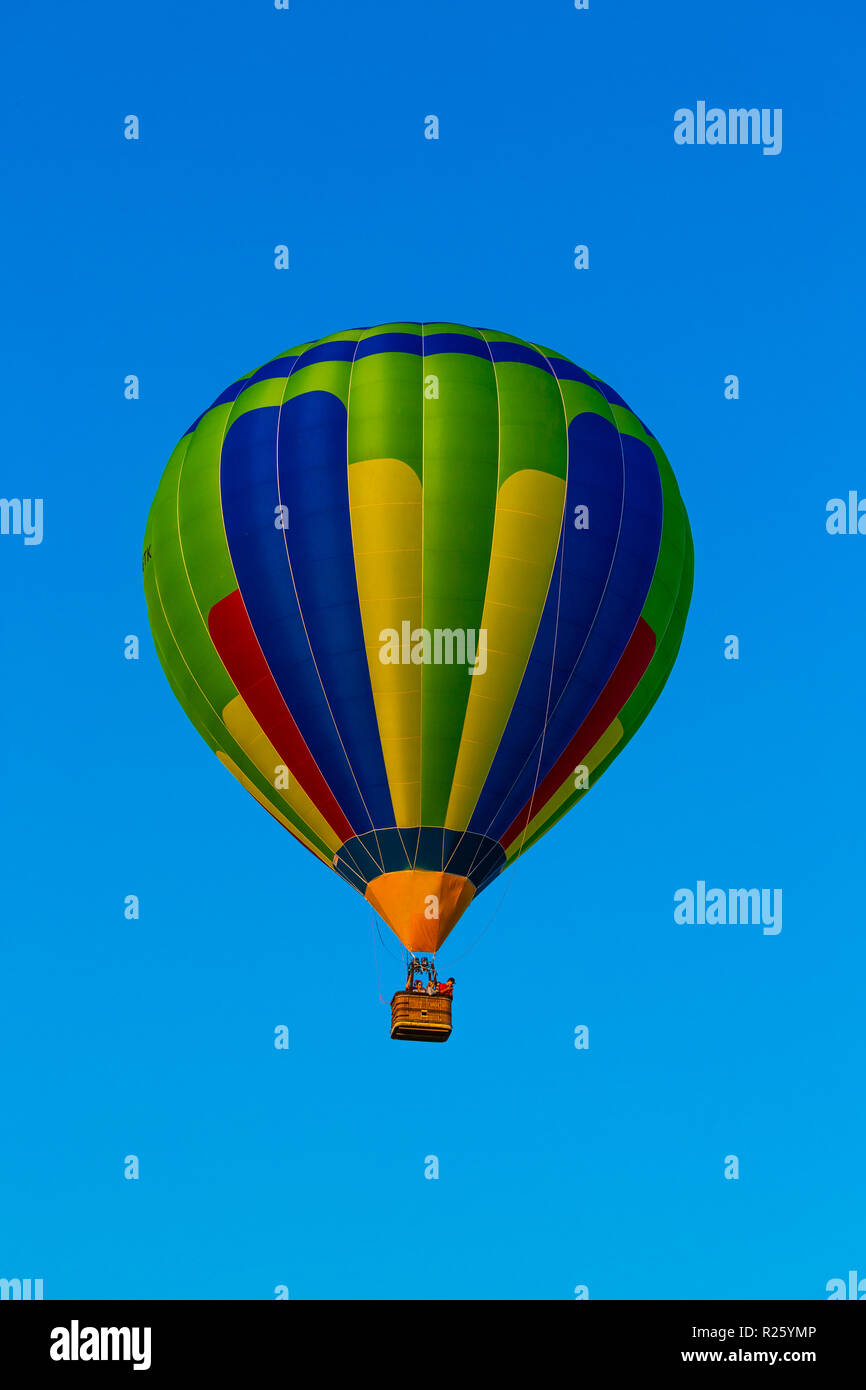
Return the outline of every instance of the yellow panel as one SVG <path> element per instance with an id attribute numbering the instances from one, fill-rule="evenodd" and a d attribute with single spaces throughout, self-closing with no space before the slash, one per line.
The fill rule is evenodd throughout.
<path id="1" fill-rule="evenodd" d="M 242 697 L 238 694 L 222 711 L 223 722 L 235 741 L 270 784 L 274 786 L 278 768 L 285 765 L 279 753 L 267 737 Z M 307 795 L 294 776 L 289 775 L 289 786 L 285 789 L 274 787 L 275 793 L 282 798 L 311 830 L 335 853 L 343 842 Z"/>
<path id="2" fill-rule="evenodd" d="M 248 792 L 277 820 L 296 838 L 300 841 L 328 867 L 333 869 L 333 864 L 305 837 L 301 831 L 279 812 L 229 756 L 219 750 L 215 750 L 218 758 Z"/>
<path id="3" fill-rule="evenodd" d="M 391 798 L 398 828 L 418 826 L 420 819 L 421 789 L 421 707 L 422 667 L 415 665 L 381 663 L 381 630 L 391 628 L 399 634 L 405 621 L 414 629 L 421 625 L 422 539 L 422 483 L 412 468 L 396 458 L 355 461 L 348 468 L 350 511 L 358 595 L 373 696 Z"/>
<path id="4" fill-rule="evenodd" d="M 481 625 L 487 640 L 487 672 L 473 677 L 446 819 L 448 829 L 465 830 L 491 767 L 528 662 L 549 587 L 560 536 L 566 481 L 539 470 L 523 469 L 506 479 L 497 496 L 491 559 Z"/>
<path id="5" fill-rule="evenodd" d="M 518 856 L 524 843 L 528 842 L 532 837 L 559 809 L 574 794 L 575 771 L 571 770 L 567 778 L 560 787 L 544 804 L 523 832 L 512 842 L 505 854 L 508 861 Z M 591 789 L 593 772 L 609 755 L 623 737 L 623 726 L 617 717 L 592 748 L 584 761 L 584 765 L 588 769 L 590 786 L 587 790 Z"/>

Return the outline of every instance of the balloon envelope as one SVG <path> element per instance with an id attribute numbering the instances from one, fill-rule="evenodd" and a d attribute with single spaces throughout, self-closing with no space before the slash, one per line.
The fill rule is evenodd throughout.
<path id="1" fill-rule="evenodd" d="M 144 582 L 155 647 L 174 693 L 199 732 L 234 776 L 299 841 L 367 898 L 410 950 L 436 950 L 473 898 L 581 799 L 627 743 L 661 692 L 679 649 L 691 591 L 694 558 L 688 521 L 672 470 L 655 438 L 613 389 L 560 354 L 503 333 L 443 323 L 404 323 L 347 331 L 290 350 L 233 383 L 191 426 L 171 455 L 151 509 L 144 542 Z"/>

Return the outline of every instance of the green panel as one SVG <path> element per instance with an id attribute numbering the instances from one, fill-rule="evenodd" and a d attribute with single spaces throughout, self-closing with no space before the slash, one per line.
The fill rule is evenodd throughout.
<path id="1" fill-rule="evenodd" d="M 349 394 L 348 463 L 371 459 L 392 458 L 403 460 L 422 478 L 423 384 L 423 361 L 412 354 L 387 352 L 360 358 L 353 365 Z"/>
<path id="2" fill-rule="evenodd" d="M 194 560 L 199 560 L 198 568 L 211 563 L 214 569 L 215 598 L 222 598 L 238 586 L 223 543 L 222 554 L 213 540 L 223 529 L 218 487 L 218 452 L 221 442 L 227 405 L 203 418 L 192 437 L 176 477 L 164 477 L 155 501 L 153 562 L 166 616 L 176 643 L 211 706 L 219 713 L 237 692 L 211 642 L 207 626 L 208 605 L 205 599 L 203 612 L 194 596 L 183 548 L 188 544 Z M 216 487 L 210 481 L 216 473 Z"/>
<path id="3" fill-rule="evenodd" d="M 362 340 L 377 337 L 383 334 L 398 334 L 414 335 L 420 339 L 422 332 L 422 326 L 420 322 L 400 322 L 378 325 L 362 332 Z M 423 329 L 426 331 L 426 324 Z"/>
<path id="4" fill-rule="evenodd" d="M 550 373 L 525 364 L 504 362 L 495 364 L 494 369 L 498 389 L 500 438 L 499 453 L 499 488 L 513 474 L 523 469 L 535 469 L 565 480 L 568 454 L 567 428 L 563 400 L 557 382 Z"/>
<path id="5" fill-rule="evenodd" d="M 438 353 L 426 359 L 425 372 L 439 377 L 439 400 L 424 400 L 422 625 L 429 633 L 439 629 L 478 632 L 481 626 L 492 539 L 498 476 L 498 412 L 496 382 L 491 361 L 456 353 Z M 471 681 L 467 665 L 427 664 L 422 669 L 422 825 L 444 825 Z"/>
<path id="6" fill-rule="evenodd" d="M 349 384 L 353 369 L 353 363 L 343 361 L 314 363 L 306 366 L 299 365 L 286 382 L 283 400 L 287 401 L 310 391 L 322 391 L 334 394 L 346 407 L 348 400 Z"/>
<path id="7" fill-rule="evenodd" d="M 218 408 L 229 412 L 226 416 L 227 423 L 234 423 L 241 415 L 256 409 L 278 407 L 283 403 L 287 382 L 293 374 L 288 366 L 285 376 L 264 379 L 243 390 L 232 404 Z"/>
<path id="8" fill-rule="evenodd" d="M 216 708 L 221 711 L 231 695 L 226 692 L 234 689 L 212 645 L 207 625 L 210 609 L 238 587 L 226 541 L 220 493 L 220 458 L 223 441 L 234 407 L 229 404 L 209 413 L 198 425 L 179 477 L 177 499 L 177 519 L 180 537 L 178 557 L 183 567 L 177 578 L 177 595 L 190 588 L 199 618 L 198 625 L 194 620 L 192 609 L 185 606 L 185 638 L 181 644 L 189 660 L 192 653 L 196 656 L 195 668 L 203 673 L 200 678 Z"/>
<path id="9" fill-rule="evenodd" d="M 465 325 L 447 322 L 424 322 L 423 327 L 423 334 L 425 338 L 434 335 L 453 333 L 476 339 L 480 339 L 484 336 L 480 331 Z"/>
<path id="10" fill-rule="evenodd" d="M 676 480 L 668 460 L 655 440 L 648 439 L 659 469 L 663 498 L 663 518 L 658 559 L 652 583 L 641 615 L 660 639 L 670 619 L 671 608 L 676 601 L 681 586 L 683 569 L 693 565 L 693 549 L 688 520 Z"/>
<path id="11" fill-rule="evenodd" d="M 610 405 L 598 390 L 585 383 L 562 379 L 558 382 L 569 424 L 581 413 L 594 413 L 615 425 Z"/>

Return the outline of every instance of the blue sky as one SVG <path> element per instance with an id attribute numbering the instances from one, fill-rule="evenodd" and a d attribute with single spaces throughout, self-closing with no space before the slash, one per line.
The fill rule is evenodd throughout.
<path id="1" fill-rule="evenodd" d="M 864 950 L 861 696 L 865 537 L 827 535 L 826 502 L 866 486 L 862 411 L 862 16 L 839 1 L 687 8 L 671 3 L 480 0 L 409 6 L 403 0 L 167 4 L 21 7 L 10 17 L 2 100 L 12 216 L 3 221 L 4 498 L 44 498 L 43 544 L 0 535 L 4 701 L 0 990 L 4 1036 L 0 1162 L 0 1277 L 43 1277 L 46 1297 L 267 1298 L 447 1298 L 626 1298 L 824 1298 L 827 1280 L 866 1268 L 863 1182 Z M 650 720 L 592 794 L 472 907 L 441 956 L 457 977 L 454 1037 L 442 1049 L 391 1044 L 384 1004 L 401 977 L 398 960 L 374 941 L 369 908 L 247 799 L 190 727 L 167 686 L 148 635 L 139 554 L 148 506 L 174 442 L 228 382 L 289 346 L 343 328 L 405 319 L 450 320 L 502 329 L 557 349 L 614 385 L 660 438 L 680 481 L 696 541 L 696 588 L 680 659 Z M 673 894 L 699 881 L 784 890 L 783 931 L 675 924 Z M 783 150 L 675 145 L 673 112 L 697 103 L 783 109 Z M 426 1236 L 417 1269 L 398 1256 L 411 1232 Z M 125 635 L 141 637 L 140 661 L 123 660 Z M 290 246 L 291 270 L 273 270 L 276 244 Z M 573 269 L 574 245 L 590 246 L 590 270 Z M 141 117 L 140 141 L 122 138 L 127 114 Z M 123 399 L 127 374 L 141 377 L 140 401 Z M 140 1180 L 123 1179 L 125 1155 L 139 1156 Z M 740 637 L 740 660 L 722 658 L 727 634 Z M 123 919 L 129 893 L 140 896 L 140 921 Z M 290 1050 L 273 1049 L 278 1024 L 290 1027 Z M 423 139 L 429 113 L 440 117 L 440 140 Z M 572 1046 L 577 1024 L 590 1027 L 588 1051 Z M 739 1180 L 722 1177 L 727 1154 L 739 1156 Z M 729 373 L 740 377 L 740 400 L 723 397 Z M 439 1157 L 439 1180 L 424 1179 L 426 1155 Z"/>

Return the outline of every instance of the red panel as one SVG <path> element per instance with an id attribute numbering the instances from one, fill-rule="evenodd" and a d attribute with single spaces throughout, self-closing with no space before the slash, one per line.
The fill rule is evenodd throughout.
<path id="1" fill-rule="evenodd" d="M 648 667 L 656 646 L 656 636 L 642 617 L 638 622 L 618 663 L 591 710 L 561 756 L 536 790 L 531 800 L 501 838 L 500 843 L 506 850 L 560 787 L 574 768 L 582 763 L 588 753 L 624 707 Z"/>
<path id="2" fill-rule="evenodd" d="M 286 704 L 266 662 L 251 624 L 239 590 L 235 590 L 212 607 L 207 622 L 212 641 L 229 675 L 257 721 L 280 755 L 289 771 L 334 831 L 344 842 L 355 835 L 355 831 L 344 814 L 314 760 Z"/>

